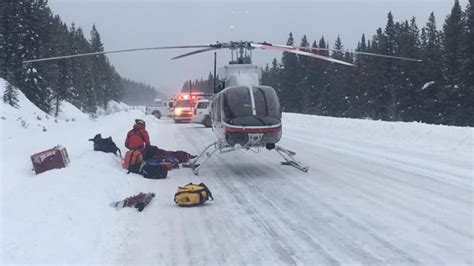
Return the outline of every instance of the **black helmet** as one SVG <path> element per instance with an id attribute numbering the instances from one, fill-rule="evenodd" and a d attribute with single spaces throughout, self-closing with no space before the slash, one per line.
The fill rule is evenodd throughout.
<path id="1" fill-rule="evenodd" d="M 138 124 L 143 124 L 145 127 L 145 121 L 141 119 L 135 119 L 135 123 Z"/>

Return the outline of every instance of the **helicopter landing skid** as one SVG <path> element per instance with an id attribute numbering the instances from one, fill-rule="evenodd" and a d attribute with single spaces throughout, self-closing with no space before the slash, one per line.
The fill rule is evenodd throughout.
<path id="1" fill-rule="evenodd" d="M 234 151 L 238 150 L 232 146 L 226 145 L 219 142 L 214 142 L 207 146 L 189 165 L 195 175 L 198 175 L 201 167 L 218 151 L 221 153 L 225 153 Z M 276 145 L 275 150 L 282 156 L 285 161 L 280 163 L 283 165 L 289 165 L 294 167 L 304 172 L 308 172 L 308 166 L 304 166 L 298 161 L 293 157 L 296 153 Z"/>
<path id="2" fill-rule="evenodd" d="M 304 166 L 298 161 L 293 157 L 294 155 L 295 157 L 296 153 L 290 150 L 284 148 L 280 146 L 276 145 L 275 147 L 275 151 L 276 151 L 282 156 L 285 161 L 280 163 L 283 165 L 287 165 L 292 166 L 304 172 L 308 172 L 309 168 L 308 166 Z"/>
<path id="3" fill-rule="evenodd" d="M 198 175 L 200 169 L 212 156 L 215 152 L 219 150 L 219 147 L 218 142 L 214 142 L 206 147 L 189 165 L 195 175 Z M 198 163 L 198 162 L 204 155 L 206 156 L 204 160 L 202 162 Z M 212 148 L 213 148 L 212 151 L 207 151 Z"/>

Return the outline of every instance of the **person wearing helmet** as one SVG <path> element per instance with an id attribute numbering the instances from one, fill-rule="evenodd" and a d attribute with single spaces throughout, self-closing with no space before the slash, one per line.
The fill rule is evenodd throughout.
<path id="1" fill-rule="evenodd" d="M 141 119 L 136 119 L 133 127 L 127 134 L 126 140 L 125 143 L 125 147 L 126 147 L 131 150 L 138 150 L 141 152 L 143 151 L 145 147 L 150 145 L 150 140 L 149 135 L 145 128 L 145 121 Z"/>

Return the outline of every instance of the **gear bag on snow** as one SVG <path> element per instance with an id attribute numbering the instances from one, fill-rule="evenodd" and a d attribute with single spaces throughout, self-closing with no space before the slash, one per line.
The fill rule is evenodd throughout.
<path id="1" fill-rule="evenodd" d="M 123 168 L 128 170 L 130 166 L 141 162 L 143 161 L 141 152 L 137 150 L 130 150 L 126 152 L 125 157 L 123 161 L 122 166 Z"/>
<path id="2" fill-rule="evenodd" d="M 190 207 L 199 205 L 205 202 L 210 199 L 213 200 L 212 194 L 208 188 L 204 183 L 200 183 L 199 185 L 190 183 L 183 187 L 179 187 L 177 192 L 174 197 L 174 200 L 177 205 L 185 207 Z"/>
<path id="3" fill-rule="evenodd" d="M 55 147 L 39 153 L 33 154 L 31 157 L 35 173 L 39 174 L 45 171 L 66 167 L 70 162 L 66 148 L 59 145 Z"/>
<path id="4" fill-rule="evenodd" d="M 100 133 L 93 138 L 88 140 L 93 142 L 93 145 L 94 151 L 100 151 L 108 153 L 114 153 L 116 156 L 118 151 L 121 157 L 121 150 L 117 147 L 115 143 L 113 142 L 112 137 L 104 138 L 103 139 Z"/>
<path id="5" fill-rule="evenodd" d="M 158 153 L 158 149 L 159 150 L 157 146 L 149 145 L 145 147 L 143 151 L 143 160 L 147 160 L 152 159 L 156 157 Z"/>
<path id="6" fill-rule="evenodd" d="M 147 160 L 149 161 L 144 161 L 130 165 L 128 169 L 129 171 L 128 173 L 132 172 L 133 173 L 141 174 L 144 178 L 153 179 L 163 179 L 167 177 L 168 169 L 168 168 L 159 161 L 157 160 Z"/>
<path id="7" fill-rule="evenodd" d="M 157 160 L 147 160 L 143 165 L 140 171 L 140 173 L 144 178 L 153 179 L 163 179 L 167 177 L 168 169 Z"/>

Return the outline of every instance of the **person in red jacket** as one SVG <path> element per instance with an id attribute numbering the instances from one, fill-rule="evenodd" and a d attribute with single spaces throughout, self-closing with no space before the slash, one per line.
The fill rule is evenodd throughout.
<path id="1" fill-rule="evenodd" d="M 127 135 L 125 143 L 125 147 L 126 147 L 131 150 L 137 150 L 141 152 L 143 152 L 143 151 L 145 147 L 150 145 L 150 140 L 149 135 L 145 128 L 145 123 L 146 122 L 141 119 L 136 119 L 133 128 L 127 134 Z"/>

